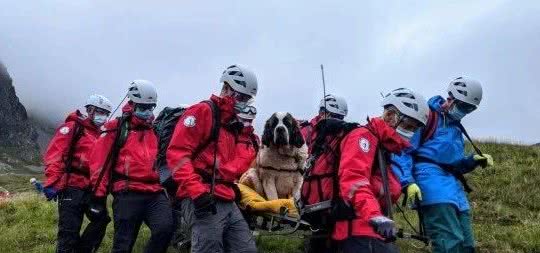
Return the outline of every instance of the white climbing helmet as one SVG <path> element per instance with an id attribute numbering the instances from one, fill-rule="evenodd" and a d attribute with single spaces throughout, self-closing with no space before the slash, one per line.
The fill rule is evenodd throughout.
<path id="1" fill-rule="evenodd" d="M 112 110 L 112 106 L 111 102 L 104 96 L 95 94 L 89 97 L 86 102 L 85 107 L 92 106 L 108 111 L 110 113 Z"/>
<path id="2" fill-rule="evenodd" d="M 256 96 L 258 87 L 257 79 L 255 75 L 252 71 L 245 67 L 240 65 L 231 65 L 224 71 L 221 77 L 220 82 L 225 82 L 234 90 L 240 93 L 248 95 L 253 98 Z"/>
<path id="3" fill-rule="evenodd" d="M 241 112 L 240 111 L 237 115 L 239 118 L 247 120 L 254 120 L 256 116 L 257 112 L 256 107 L 251 105 L 247 105 Z"/>
<path id="4" fill-rule="evenodd" d="M 154 85 L 150 81 L 144 80 L 135 80 L 131 82 L 128 92 L 128 96 L 131 101 L 137 104 L 157 104 L 157 92 Z"/>
<path id="5" fill-rule="evenodd" d="M 323 108 L 327 110 L 328 112 L 340 115 L 344 117 L 347 116 L 348 112 L 348 107 L 346 102 L 345 99 L 339 96 L 334 95 L 330 94 L 327 94 L 324 99 L 321 99 L 320 103 L 319 108 Z"/>
<path id="6" fill-rule="evenodd" d="M 417 93 L 405 88 L 400 88 L 392 91 L 385 96 L 384 97 L 381 103 L 381 106 L 385 107 L 389 105 L 393 105 L 403 114 L 409 117 L 417 120 L 426 126 L 428 119 L 429 113 L 429 109 L 426 101 L 423 96 Z"/>
<path id="7" fill-rule="evenodd" d="M 462 77 L 458 77 L 451 82 L 450 83 L 447 90 L 449 95 L 456 99 L 461 101 L 475 106 L 479 106 L 482 99 L 482 88 L 481 83 L 477 81 L 472 79 Z"/>

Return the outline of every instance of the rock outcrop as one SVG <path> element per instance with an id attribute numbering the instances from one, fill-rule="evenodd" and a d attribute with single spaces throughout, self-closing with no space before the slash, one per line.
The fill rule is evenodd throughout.
<path id="1" fill-rule="evenodd" d="M 8 72 L 6 67 L 0 62 L 0 150 L 1 156 L 9 156 L 27 162 L 34 162 L 39 160 L 39 147 L 37 143 L 38 135 L 35 128 L 30 121 L 25 108 L 18 98 L 13 85 L 13 81 Z"/>

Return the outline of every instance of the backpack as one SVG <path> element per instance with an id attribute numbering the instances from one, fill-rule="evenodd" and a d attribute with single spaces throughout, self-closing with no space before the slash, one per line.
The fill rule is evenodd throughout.
<path id="1" fill-rule="evenodd" d="M 353 130 L 362 127 L 356 123 L 348 123 L 340 120 L 332 119 L 323 119 L 314 127 L 318 135 L 313 142 L 312 151 L 306 163 L 304 170 L 304 182 L 302 186 L 300 204 L 301 209 L 300 213 L 303 220 L 309 222 L 312 227 L 316 229 L 320 229 L 331 230 L 331 228 L 337 221 L 346 220 L 350 221 L 356 218 L 354 209 L 339 197 L 339 183 L 338 174 L 340 155 L 341 153 L 339 149 L 342 139 Z M 332 165 L 329 170 L 323 171 L 314 171 L 315 164 L 322 155 L 330 155 Z M 324 199 L 323 187 L 323 179 L 331 177 L 332 197 Z M 312 194 L 318 194 L 318 201 L 310 204 L 309 199 Z M 316 182 L 318 191 L 314 192 L 311 188 L 313 182 Z M 324 192 L 328 192 L 328 188 Z"/>
<path id="2" fill-rule="evenodd" d="M 167 164 L 167 160 L 166 153 L 178 121 L 186 110 L 185 108 L 175 108 L 165 107 L 159 114 L 154 123 L 154 130 L 158 138 L 158 152 L 155 163 L 154 169 L 158 171 L 160 184 L 170 193 L 176 193 L 177 187 L 178 187 L 172 178 L 171 171 Z M 212 125 L 210 137 L 196 149 L 192 157 L 192 158 L 196 158 L 207 146 L 218 138 L 220 118 L 220 111 L 212 100 L 202 101 L 210 106 L 212 113 Z"/>

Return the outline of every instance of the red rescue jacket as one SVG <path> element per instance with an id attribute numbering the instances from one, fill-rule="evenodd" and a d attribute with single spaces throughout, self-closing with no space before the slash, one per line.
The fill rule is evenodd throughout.
<path id="1" fill-rule="evenodd" d="M 380 144 L 389 152 L 394 153 L 398 153 L 411 145 L 402 138 L 380 118 L 374 118 L 364 127 L 353 130 L 341 141 L 341 154 L 339 171 L 338 175 L 339 179 L 340 193 L 342 198 L 354 207 L 357 218 L 352 221 L 352 236 L 364 236 L 382 239 L 369 224 L 369 220 L 376 216 L 382 215 L 382 210 L 384 201 L 383 196 L 381 174 L 376 161 L 377 148 Z M 396 203 L 401 193 L 401 186 L 392 171 L 388 162 L 389 185 L 392 201 Z M 333 234 L 333 239 L 338 240 L 343 240 L 349 238 L 348 221 L 341 221 L 336 224 Z"/>
<path id="2" fill-rule="evenodd" d="M 107 189 L 110 183 L 112 183 L 112 192 L 128 191 L 156 193 L 162 190 L 159 180 L 158 174 L 154 169 L 154 164 L 158 150 L 158 140 L 152 128 L 151 124 L 131 115 L 129 126 L 129 132 L 125 143 L 119 152 L 116 165 L 112 173 L 105 172 L 94 193 L 96 197 L 105 197 L 107 194 Z M 105 124 L 103 131 L 92 152 L 90 164 L 92 186 L 96 186 L 100 174 L 106 162 L 107 157 L 113 145 L 119 121 L 116 119 Z M 126 104 L 123 109 L 124 114 L 129 114 L 133 113 L 133 108 L 132 104 Z M 111 173 L 113 177 L 111 181 Z"/>
<path id="3" fill-rule="evenodd" d="M 179 187 L 176 197 L 180 199 L 187 198 L 195 199 L 205 192 L 210 192 L 209 175 L 211 178 L 214 161 L 214 152 L 216 145 L 215 140 L 208 144 L 204 150 L 200 151 L 197 157 L 193 157 L 198 148 L 210 137 L 213 117 L 211 107 L 206 103 L 202 102 L 188 108 L 179 119 L 167 151 L 167 162 L 172 171 L 173 178 Z M 233 165 L 233 161 L 236 155 L 236 142 L 238 137 L 233 133 L 224 127 L 235 117 L 234 106 L 234 99 L 230 97 L 221 98 L 213 95 L 210 99 L 212 100 L 220 111 L 220 126 L 217 146 L 218 150 L 217 154 L 218 168 L 216 175 L 217 179 L 231 182 L 236 181 L 245 170 Z M 235 194 L 230 184 L 218 182 L 215 187 L 215 196 L 223 200 L 235 200 Z"/>
<path id="4" fill-rule="evenodd" d="M 230 163 L 225 165 L 222 169 L 231 170 L 223 174 L 231 175 L 231 178 L 225 179 L 231 181 L 235 181 L 241 177 L 251 166 L 257 155 L 258 149 L 260 146 L 260 140 L 258 136 L 254 133 L 254 128 L 252 126 L 244 128 L 238 138 L 236 146 L 236 154 L 234 159 Z"/>
<path id="5" fill-rule="evenodd" d="M 57 190 L 62 190 L 67 187 L 71 187 L 81 189 L 88 189 L 90 184 L 89 165 L 89 157 L 93 146 L 99 135 L 99 129 L 93 124 L 89 118 L 84 118 L 79 111 L 71 113 L 66 119 L 65 123 L 60 126 L 56 131 L 54 136 L 50 142 L 44 156 L 45 168 L 45 187 L 53 187 Z M 77 142 L 73 153 L 73 157 L 71 165 L 71 173 L 68 174 L 66 168 L 66 161 L 70 147 L 77 125 L 80 127 L 81 134 Z"/>
<path id="6" fill-rule="evenodd" d="M 309 124 L 302 127 L 301 129 L 301 133 L 303 136 L 307 146 L 308 146 L 308 150 L 310 154 L 311 152 L 311 145 L 314 141 L 316 136 L 314 132 L 315 127 L 317 124 L 321 119 L 321 117 L 320 116 L 316 116 L 316 117 L 309 121 Z"/>
<path id="7" fill-rule="evenodd" d="M 343 240 L 351 236 L 364 236 L 382 239 L 369 224 L 369 219 L 382 214 L 382 210 L 384 202 L 384 193 L 380 170 L 377 161 L 377 149 L 380 144 L 389 152 L 396 153 L 407 147 L 409 143 L 405 141 L 390 127 L 382 119 L 374 118 L 367 125 L 353 130 L 344 136 L 328 136 L 326 142 L 330 150 L 340 150 L 339 157 L 333 152 L 325 152 L 319 156 L 310 172 L 310 177 L 305 179 L 302 189 L 302 195 L 307 204 L 313 204 L 332 199 L 334 195 L 334 175 L 335 169 L 338 164 L 339 196 L 353 207 L 357 218 L 351 221 L 339 221 L 335 225 L 332 237 L 336 240 Z M 396 203 L 401 193 L 401 188 L 388 163 L 389 185 L 392 200 Z M 313 131 L 312 136 L 313 140 L 317 137 L 317 133 Z M 312 144 L 310 150 L 314 149 Z"/>

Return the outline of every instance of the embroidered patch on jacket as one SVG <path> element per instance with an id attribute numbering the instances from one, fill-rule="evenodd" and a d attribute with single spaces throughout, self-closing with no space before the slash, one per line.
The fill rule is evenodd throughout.
<path id="1" fill-rule="evenodd" d="M 70 128 L 66 126 L 65 126 L 61 128 L 60 128 L 59 132 L 64 135 L 68 134 L 70 132 Z"/>
<path id="2" fill-rule="evenodd" d="M 184 126 L 189 127 L 194 127 L 196 124 L 196 118 L 193 116 L 187 116 L 184 120 L 183 122 Z"/>
<path id="3" fill-rule="evenodd" d="M 359 142 L 360 149 L 364 152 L 366 153 L 370 151 L 370 142 L 365 138 L 361 138 Z"/>

